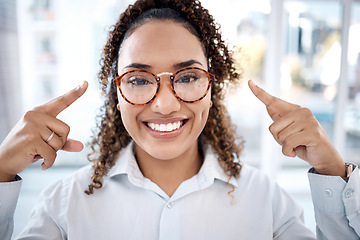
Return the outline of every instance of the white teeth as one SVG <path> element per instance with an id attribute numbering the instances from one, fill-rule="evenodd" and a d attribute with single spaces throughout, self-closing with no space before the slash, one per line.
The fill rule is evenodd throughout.
<path id="1" fill-rule="evenodd" d="M 181 125 L 181 121 L 179 121 L 177 122 L 165 124 L 159 124 L 151 123 L 147 123 L 148 127 L 152 129 L 152 130 L 164 132 L 168 132 L 173 131 L 179 129 Z"/>
<path id="2" fill-rule="evenodd" d="M 172 131 L 173 128 L 174 130 L 173 126 L 174 125 L 170 123 L 166 125 L 166 131 Z"/>
<path id="3" fill-rule="evenodd" d="M 148 123 L 148 126 L 152 129 L 154 130 L 155 128 L 155 124 L 153 123 Z"/>

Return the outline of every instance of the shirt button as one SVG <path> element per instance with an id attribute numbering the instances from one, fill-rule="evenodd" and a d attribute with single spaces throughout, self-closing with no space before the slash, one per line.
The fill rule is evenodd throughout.
<path id="1" fill-rule="evenodd" d="M 352 197 L 352 196 L 354 192 L 354 190 L 353 189 L 349 189 L 345 191 L 345 197 L 348 198 Z"/>
<path id="2" fill-rule="evenodd" d="M 325 189 L 325 193 L 326 197 L 331 197 L 333 194 L 332 190 L 330 189 Z"/>
<path id="3" fill-rule="evenodd" d="M 167 205 L 167 208 L 171 209 L 173 207 L 174 203 L 173 202 L 169 202 Z"/>

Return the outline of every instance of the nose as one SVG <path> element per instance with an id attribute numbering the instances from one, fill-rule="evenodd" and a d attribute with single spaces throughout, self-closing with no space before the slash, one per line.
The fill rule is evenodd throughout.
<path id="1" fill-rule="evenodd" d="M 151 104 L 151 109 L 153 112 L 157 112 L 162 114 L 163 115 L 168 115 L 172 113 L 180 110 L 181 106 L 181 102 L 175 96 L 172 91 L 169 81 L 162 81 L 160 87 L 159 91 L 156 97 Z"/>

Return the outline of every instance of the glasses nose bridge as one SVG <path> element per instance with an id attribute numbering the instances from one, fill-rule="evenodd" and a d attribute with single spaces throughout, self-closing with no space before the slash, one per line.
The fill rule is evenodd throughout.
<path id="1" fill-rule="evenodd" d="M 157 77 L 155 77 L 158 82 L 159 86 L 158 84 L 159 88 L 162 86 L 164 86 L 164 83 L 161 83 L 161 77 L 165 75 L 168 75 L 170 79 L 170 82 L 167 82 L 169 83 L 165 85 L 168 85 L 173 91 L 172 82 L 173 81 L 175 77 L 173 73 L 171 72 L 163 72 L 156 74 L 157 75 L 153 74 Z"/>
<path id="2" fill-rule="evenodd" d="M 158 90 L 155 98 L 158 98 L 160 90 L 161 91 L 162 91 L 161 88 L 163 88 L 166 84 L 167 86 L 167 87 L 174 97 L 178 98 L 176 92 L 175 94 L 175 90 L 173 88 L 172 82 L 173 82 L 175 78 L 175 74 L 171 72 L 163 72 L 156 74 L 157 75 L 153 74 L 157 77 L 155 77 L 158 83 Z M 170 80 L 168 83 L 166 79 L 165 83 L 161 81 L 161 77 L 167 75 L 168 75 L 170 79 Z M 163 80 L 164 82 L 164 79 Z"/>
<path id="3" fill-rule="evenodd" d="M 169 75 L 171 81 L 174 77 L 174 74 L 171 72 L 162 72 L 160 73 L 159 73 L 155 75 L 158 80 L 159 81 L 160 81 L 160 77 L 165 75 Z"/>

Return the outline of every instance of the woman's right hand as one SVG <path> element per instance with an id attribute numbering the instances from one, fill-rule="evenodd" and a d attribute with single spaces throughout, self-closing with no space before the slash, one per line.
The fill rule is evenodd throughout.
<path id="1" fill-rule="evenodd" d="M 41 166 L 43 170 L 50 168 L 53 164 L 57 155 L 57 151 L 61 150 L 73 152 L 80 152 L 83 148 L 83 144 L 77 140 L 68 139 L 70 128 L 67 124 L 56 118 L 56 116 L 84 94 L 89 84 L 85 81 L 81 85 L 76 88 L 57 98 L 26 113 L 20 121 L 15 126 L 0 145 L 0 182 L 6 182 L 13 181 L 16 175 L 25 169 L 31 164 L 42 158 L 44 159 Z M 53 132 L 53 137 L 47 141 Z"/>

